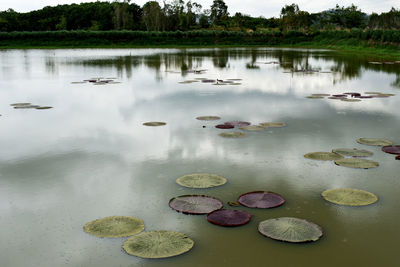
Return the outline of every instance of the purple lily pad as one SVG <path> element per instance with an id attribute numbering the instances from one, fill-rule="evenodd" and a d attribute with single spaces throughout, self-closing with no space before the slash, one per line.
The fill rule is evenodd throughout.
<path id="1" fill-rule="evenodd" d="M 373 98 L 373 96 L 368 95 L 370 96 L 364 96 L 361 95 L 357 96 L 354 97 L 358 98 L 363 98 L 361 99 L 368 98 Z"/>
<path id="2" fill-rule="evenodd" d="M 172 198 L 169 202 L 169 206 L 173 209 L 179 212 L 186 214 L 200 215 L 201 214 L 207 214 L 215 210 L 221 209 L 223 206 L 223 202 L 218 199 L 209 196 L 199 195 L 185 195 Z"/>
<path id="3" fill-rule="evenodd" d="M 246 224 L 250 221 L 251 217 L 251 215 L 246 212 L 238 210 L 231 210 L 222 209 L 211 212 L 207 215 L 207 219 L 209 222 L 217 225 L 230 227 L 239 226 Z"/>
<path id="4" fill-rule="evenodd" d="M 382 151 L 390 154 L 400 155 L 400 145 L 395 145 L 397 146 L 386 146 L 382 147 Z"/>
<path id="5" fill-rule="evenodd" d="M 226 125 L 230 125 L 235 127 L 236 126 L 240 127 L 247 126 L 251 124 L 250 122 L 240 121 L 231 121 L 223 123 Z"/>
<path id="6" fill-rule="evenodd" d="M 400 155 L 399 155 L 395 157 L 396 160 L 400 160 Z"/>
<path id="7" fill-rule="evenodd" d="M 231 129 L 235 127 L 233 125 L 223 124 L 218 124 L 220 125 L 216 125 L 215 127 L 221 129 Z"/>
<path id="8" fill-rule="evenodd" d="M 280 206 L 284 204 L 285 203 L 285 199 L 280 195 L 276 193 L 272 192 L 260 191 L 252 191 L 254 192 L 249 192 L 241 195 L 238 199 L 238 202 L 244 206 L 252 208 L 272 208 Z"/>
<path id="9" fill-rule="evenodd" d="M 345 94 L 338 94 L 334 95 L 331 96 L 335 97 L 347 97 L 347 95 Z"/>
<path id="10" fill-rule="evenodd" d="M 216 81 L 217 80 L 207 79 L 203 79 L 205 80 L 201 80 L 201 82 L 206 83 L 215 83 Z"/>

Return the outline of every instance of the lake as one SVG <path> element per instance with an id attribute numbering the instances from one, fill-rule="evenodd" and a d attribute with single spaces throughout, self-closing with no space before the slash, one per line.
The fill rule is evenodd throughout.
<path id="1" fill-rule="evenodd" d="M 360 138 L 384 138 L 400 145 L 400 64 L 370 62 L 380 61 L 371 57 L 324 50 L 256 48 L 209 49 L 110 49 L 0 50 L 0 190 L 1 266 L 175 266 L 395 266 L 398 250 L 400 211 L 400 163 L 393 155 L 382 152 L 381 147 L 362 145 L 355 141 Z M 92 220 L 113 215 L 138 217 L 144 220 L 146 230 L 170 230 L 185 233 L 195 242 L 193 249 L 179 256 L 163 259 L 143 259 L 126 254 L 121 247 L 124 238 L 108 239 L 91 236 L 83 231 L 83 226 Z M 285 204 L 274 209 L 237 208 L 253 215 L 249 224 L 238 227 L 221 227 L 207 222 L 205 215 L 186 215 L 172 210 L 168 204 L 171 198 L 182 195 L 198 194 L 216 197 L 229 209 L 228 201 L 236 201 L 240 194 L 258 190 L 277 192 L 287 200 Z M 324 235 L 317 242 L 294 244 L 273 240 L 258 233 L 257 227 L 261 221 L 279 217 L 298 217 L 315 223 L 323 227 Z M 379 167 L 370 169 L 354 169 L 335 165 L 332 161 L 307 160 L 304 155 L 311 152 L 330 151 L 337 148 L 352 148 L 365 149 L 375 153 L 367 159 L 379 162 Z M 321 197 L 322 191 L 334 188 L 357 188 L 377 194 L 379 201 L 369 206 L 354 207 L 332 204 Z M 237 120 L 258 124 L 262 122 L 283 122 L 288 126 L 253 132 L 238 130 L 247 134 L 244 138 L 224 138 L 218 135 L 229 130 L 216 129 L 214 125 Z M 180 186 L 174 180 L 189 173 L 213 173 L 228 178 L 225 185 L 207 189 L 193 189 Z M 358 102 L 346 102 L 339 99 L 309 99 L 310 94 L 341 94 L 347 92 L 372 92 L 390 93 L 396 96 L 362 99 Z M 48 110 L 15 108 L 10 104 L 23 102 L 54 107 Z M 223 86 L 202 82 L 201 78 L 225 80 L 242 79 Z M 111 78 L 115 83 L 77 83 L 88 79 Z M 209 115 L 220 116 L 218 121 L 200 121 L 195 117 Z M 149 127 L 142 124 L 151 121 L 167 122 L 165 126 Z"/>

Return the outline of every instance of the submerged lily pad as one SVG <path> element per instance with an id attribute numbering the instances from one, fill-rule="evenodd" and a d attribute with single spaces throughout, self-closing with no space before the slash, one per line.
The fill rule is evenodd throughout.
<path id="1" fill-rule="evenodd" d="M 232 125 L 222 124 L 218 124 L 220 125 L 216 125 L 215 127 L 221 129 L 231 129 L 235 127 Z"/>
<path id="2" fill-rule="evenodd" d="M 258 227 L 258 231 L 263 235 L 273 239 L 281 241 L 298 243 L 316 241 L 323 235 L 322 228 L 316 224 L 303 219 L 296 218 L 292 217 L 282 217 L 278 218 L 270 219 L 260 222 Z"/>
<path id="3" fill-rule="evenodd" d="M 344 156 L 357 157 L 368 157 L 373 155 L 373 153 L 369 151 L 366 150 L 353 148 L 353 149 L 344 148 L 341 148 L 337 149 L 333 149 L 332 152 L 340 154 Z"/>
<path id="4" fill-rule="evenodd" d="M 195 214 L 193 215 L 207 214 L 215 210 L 221 209 L 223 206 L 223 202 L 218 199 L 209 196 L 199 195 L 185 195 L 172 198 L 169 202 L 169 206 L 173 209 L 179 212 L 186 214 Z"/>
<path id="5" fill-rule="evenodd" d="M 207 215 L 207 219 L 209 222 L 217 225 L 230 227 L 239 226 L 246 224 L 250 221 L 251 217 L 252 216 L 248 213 L 243 211 L 237 210 L 229 210 L 222 209 L 211 212 Z"/>
<path id="6" fill-rule="evenodd" d="M 245 126 L 239 127 L 239 129 L 249 131 L 261 131 L 266 129 L 268 127 L 266 127 L 259 125 L 247 125 L 249 126 Z"/>
<path id="7" fill-rule="evenodd" d="M 190 174 L 182 176 L 176 179 L 176 182 L 180 185 L 185 187 L 194 188 L 209 188 L 219 186 L 225 184 L 227 181 L 227 179 L 221 176 L 215 174 L 201 173 L 197 173 L 193 174 Z"/>
<path id="8" fill-rule="evenodd" d="M 227 121 L 229 122 L 225 122 L 224 124 L 229 125 L 241 127 L 250 125 L 251 124 L 250 122 L 242 121 Z"/>
<path id="9" fill-rule="evenodd" d="M 169 231 L 147 231 L 127 239 L 123 244 L 122 247 L 125 251 L 127 253 L 131 255 L 143 258 L 165 258 L 179 255 L 189 251 L 193 247 L 194 243 L 188 236 L 184 234 L 179 232 Z"/>
<path id="10" fill-rule="evenodd" d="M 148 126 L 163 126 L 167 124 L 164 122 L 146 122 L 144 123 L 143 124 L 143 125 Z"/>
<path id="11" fill-rule="evenodd" d="M 238 201 L 241 205 L 252 208 L 272 208 L 280 206 L 284 204 L 285 203 L 285 199 L 280 195 L 276 193 L 272 192 L 260 191 L 252 191 L 254 192 L 249 192 L 241 195 L 240 197 L 239 195 Z"/>
<path id="12" fill-rule="evenodd" d="M 392 154 L 400 155 L 400 145 L 395 145 L 397 146 L 386 146 L 382 147 L 382 151 L 387 153 Z"/>
<path id="13" fill-rule="evenodd" d="M 226 138 L 238 138 L 245 137 L 246 135 L 245 133 L 241 132 L 222 132 L 224 133 L 220 133 L 219 136 Z"/>
<path id="14" fill-rule="evenodd" d="M 220 117 L 216 116 L 202 116 L 198 117 L 195 119 L 200 120 L 209 121 L 222 119 Z"/>
<path id="15" fill-rule="evenodd" d="M 143 220 L 134 217 L 126 216 L 111 216 L 92 221 L 86 224 L 83 228 L 86 233 L 99 237 L 114 238 L 124 237 L 134 235 L 143 231 L 144 229 L 144 224 Z"/>
<path id="16" fill-rule="evenodd" d="M 304 157 L 309 159 L 327 161 L 341 159 L 343 158 L 343 156 L 339 154 L 332 152 L 314 152 L 306 154 L 305 153 Z"/>
<path id="17" fill-rule="evenodd" d="M 369 205 L 376 202 L 379 198 L 374 194 L 364 190 L 348 188 L 339 188 L 337 189 L 331 189 L 323 191 L 321 195 L 326 200 L 333 203 L 341 205 L 354 206 L 360 206 Z"/>
<path id="18" fill-rule="evenodd" d="M 263 122 L 261 123 L 258 124 L 265 127 L 285 127 L 286 125 L 285 123 L 279 122 Z"/>
<path id="19" fill-rule="evenodd" d="M 379 166 L 379 162 L 364 159 L 354 158 L 343 158 L 345 159 L 341 159 L 335 160 L 335 164 L 341 166 L 352 168 L 358 168 L 365 169 L 374 168 Z"/>
<path id="20" fill-rule="evenodd" d="M 358 143 L 367 145 L 376 146 L 388 146 L 393 144 L 393 142 L 389 140 L 376 138 L 361 138 L 357 140 Z"/>

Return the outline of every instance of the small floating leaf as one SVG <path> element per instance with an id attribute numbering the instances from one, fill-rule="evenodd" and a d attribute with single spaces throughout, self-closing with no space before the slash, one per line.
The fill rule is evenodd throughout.
<path id="1" fill-rule="evenodd" d="M 226 80 L 235 81 L 241 81 L 243 79 L 234 78 L 236 79 L 228 79 Z"/>
<path id="2" fill-rule="evenodd" d="M 143 124 L 143 125 L 148 126 L 163 126 L 167 124 L 164 122 L 146 122 L 144 123 Z"/>
<path id="3" fill-rule="evenodd" d="M 134 217 L 126 216 L 111 216 L 92 221 L 86 224 L 83 228 L 86 233 L 99 237 L 114 238 L 124 237 L 134 235 L 143 231 L 144 229 L 144 224 L 143 220 Z"/>
<path id="4" fill-rule="evenodd" d="M 356 99 L 352 98 L 350 99 L 344 98 L 342 98 L 341 101 L 348 102 L 358 102 L 362 101 L 360 99 Z"/>
<path id="5" fill-rule="evenodd" d="M 387 153 L 392 154 L 400 155 L 400 145 L 395 145 L 397 146 L 386 146 L 382 147 L 382 151 Z"/>
<path id="6" fill-rule="evenodd" d="M 23 105 L 19 106 L 14 106 L 14 109 L 32 109 L 40 107 L 39 105 Z"/>
<path id="7" fill-rule="evenodd" d="M 311 95 L 312 96 L 308 96 L 305 98 L 314 99 L 322 99 L 325 97 L 321 96 L 317 96 Z"/>
<path id="8" fill-rule="evenodd" d="M 344 98 L 348 96 L 344 94 L 335 94 L 331 96 L 335 97 L 339 97 Z"/>
<path id="9" fill-rule="evenodd" d="M 194 188 L 209 188 L 219 186 L 225 184 L 227 181 L 227 179 L 221 176 L 215 174 L 201 173 L 197 173 L 193 174 L 190 174 L 182 176 L 176 179 L 176 182 L 180 185 L 185 187 Z"/>
<path id="10" fill-rule="evenodd" d="M 382 93 L 380 92 L 365 92 L 365 94 L 377 94 L 378 95 Z"/>
<path id="11" fill-rule="evenodd" d="M 10 104 L 10 106 L 15 106 L 13 107 L 18 106 L 28 106 L 32 104 L 30 103 L 13 103 L 15 104 Z"/>
<path id="12" fill-rule="evenodd" d="M 229 122 L 225 122 L 224 124 L 229 125 L 241 127 L 250 125 L 251 124 L 250 122 L 242 121 L 227 121 Z"/>
<path id="13" fill-rule="evenodd" d="M 379 166 L 379 162 L 364 159 L 354 158 L 343 158 L 345 159 L 341 159 L 335 160 L 335 164 L 341 166 L 352 168 L 358 168 L 365 169 L 374 168 Z"/>
<path id="14" fill-rule="evenodd" d="M 364 96 L 360 95 L 358 96 L 354 96 L 355 98 L 366 99 L 372 98 L 375 96 L 367 95 L 369 96 Z"/>
<path id="15" fill-rule="evenodd" d="M 235 201 L 229 201 L 226 203 L 230 206 L 236 207 L 239 206 L 239 203 Z"/>
<path id="16" fill-rule="evenodd" d="M 246 136 L 246 134 L 242 132 L 222 132 L 224 133 L 220 133 L 219 136 L 227 138 L 240 138 Z"/>
<path id="17" fill-rule="evenodd" d="M 337 97 L 331 96 L 333 97 L 328 97 L 328 99 L 332 99 L 341 100 L 345 98 L 341 97 Z"/>
<path id="18" fill-rule="evenodd" d="M 353 148 L 353 149 L 344 148 L 341 148 L 337 149 L 333 149 L 332 152 L 340 154 L 344 156 L 357 157 L 368 157 L 373 155 L 373 153 L 369 151 L 366 150 Z"/>
<path id="19" fill-rule="evenodd" d="M 391 94 L 381 93 L 377 96 L 387 97 L 391 96 L 395 96 L 395 94 Z"/>
<path id="20" fill-rule="evenodd" d="M 220 125 L 216 125 L 215 127 L 221 129 L 231 129 L 235 127 L 232 125 L 222 124 L 218 124 Z"/>
<path id="21" fill-rule="evenodd" d="M 220 117 L 216 116 L 202 116 L 195 118 L 198 120 L 202 120 L 209 121 L 222 119 Z"/>
<path id="22" fill-rule="evenodd" d="M 388 146 L 393 144 L 393 142 L 389 140 L 376 138 L 361 138 L 357 140 L 358 143 L 367 145 L 376 146 Z"/>
<path id="23" fill-rule="evenodd" d="M 285 123 L 279 122 L 263 122 L 258 124 L 261 125 L 265 127 L 285 127 L 286 125 Z"/>
<path id="24" fill-rule="evenodd" d="M 333 160 L 341 159 L 344 157 L 341 155 L 336 153 L 330 152 L 313 152 L 311 153 L 305 154 L 304 157 L 309 159 L 326 161 Z"/>
<path id="25" fill-rule="evenodd" d="M 249 131 L 261 131 L 266 129 L 268 127 L 266 127 L 259 125 L 247 125 L 249 126 L 245 126 L 239 127 L 239 129 Z"/>
<path id="26" fill-rule="evenodd" d="M 40 110 L 43 109 L 50 109 L 54 107 L 48 106 L 38 106 L 40 107 L 37 107 L 35 108 Z"/>
<path id="27" fill-rule="evenodd" d="M 196 215 L 209 213 L 215 210 L 221 209 L 223 206 L 223 202 L 215 198 L 209 196 L 199 195 L 185 195 L 172 198 L 169 202 L 169 206 L 173 209 L 179 212 L 186 214 L 192 214 Z"/>
<path id="28" fill-rule="evenodd" d="M 122 247 L 128 254 L 139 257 L 144 258 L 165 258 L 179 255 L 189 251 L 193 247 L 194 243 L 188 236 L 182 233 L 171 231 L 148 231 L 129 238 L 124 242 Z"/>
<path id="29" fill-rule="evenodd" d="M 241 85 L 243 83 L 239 83 L 235 82 L 233 83 L 228 84 L 230 85 Z"/>
<path id="30" fill-rule="evenodd" d="M 315 93 L 315 94 L 310 95 L 313 96 L 319 96 L 323 97 L 326 96 L 330 96 L 330 94 L 319 93 Z"/>
<path id="31" fill-rule="evenodd" d="M 272 208 L 280 206 L 284 204 L 285 203 L 285 199 L 280 195 L 276 193 L 272 192 L 260 191 L 252 191 L 254 192 L 249 192 L 241 195 L 240 197 L 239 195 L 238 201 L 241 205 L 252 208 Z"/>
<path id="32" fill-rule="evenodd" d="M 238 210 L 229 210 L 222 209 L 211 212 L 207 215 L 207 219 L 209 222 L 217 225 L 230 227 L 239 226 L 246 224 L 250 221 L 251 217 L 251 215 L 246 212 Z"/>
<path id="33" fill-rule="evenodd" d="M 207 79 L 203 79 L 205 80 L 201 80 L 201 82 L 206 83 L 215 83 L 216 81 L 217 80 Z"/>
<path id="34" fill-rule="evenodd" d="M 288 242 L 293 242 L 297 243 L 304 242 L 316 241 L 323 235 L 322 228 L 316 224 L 303 219 L 296 218 L 290 217 L 282 217 L 278 218 L 270 219 L 260 222 L 258 227 L 258 231 L 263 235 L 276 240 Z"/>
<path id="35" fill-rule="evenodd" d="M 375 194 L 362 190 L 358 189 L 346 188 L 340 188 L 336 189 L 332 189 L 326 190 L 321 194 L 323 198 L 330 202 L 341 205 L 354 206 L 360 206 L 369 205 L 376 202 L 378 198 Z"/>

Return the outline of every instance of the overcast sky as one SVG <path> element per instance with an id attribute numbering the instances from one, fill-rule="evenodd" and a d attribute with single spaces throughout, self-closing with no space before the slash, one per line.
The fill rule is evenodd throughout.
<path id="1" fill-rule="evenodd" d="M 304 0 L 225 0 L 225 2 L 228 6 L 228 12 L 232 15 L 236 12 L 240 12 L 245 14 L 249 14 L 253 16 L 278 17 L 281 9 L 286 4 L 297 3 L 301 9 L 310 12 L 317 12 L 332 8 L 337 4 L 341 6 L 348 6 L 353 3 L 366 13 L 370 13 L 374 12 L 379 13 L 388 11 L 393 7 L 400 10 L 400 0 L 322 0 L 318 1 Z M 87 0 L 81 1 L 69 0 L 0 0 L 0 10 L 2 11 L 11 8 L 19 12 L 28 12 L 28 11 L 40 9 L 46 6 L 55 6 L 59 4 L 66 4 L 88 2 L 93 2 L 96 0 Z M 193 2 L 200 3 L 203 7 L 203 9 L 208 9 L 212 3 L 212 0 L 198 0 Z M 133 0 L 131 1 L 141 6 L 149 0 Z M 160 0 L 158 2 L 162 3 L 164 1 Z"/>

